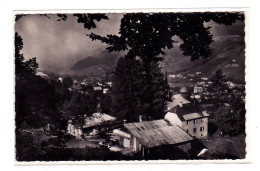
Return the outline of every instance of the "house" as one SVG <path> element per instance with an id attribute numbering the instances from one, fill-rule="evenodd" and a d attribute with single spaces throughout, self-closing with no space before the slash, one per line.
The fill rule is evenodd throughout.
<path id="1" fill-rule="evenodd" d="M 94 86 L 93 89 L 95 91 L 102 91 L 102 87 L 98 86 Z"/>
<path id="2" fill-rule="evenodd" d="M 75 124 L 72 124 L 72 120 L 69 120 L 68 122 L 67 131 L 69 134 L 75 137 L 77 138 L 75 139 L 81 139 L 83 135 L 83 132 L 80 126 Z"/>
<path id="3" fill-rule="evenodd" d="M 107 85 L 110 87 L 112 87 L 112 82 L 106 82 L 106 86 Z"/>
<path id="4" fill-rule="evenodd" d="M 172 74 L 170 74 L 169 77 L 169 79 L 175 79 L 176 77 L 176 75 Z"/>
<path id="5" fill-rule="evenodd" d="M 150 149 L 164 145 L 180 145 L 184 144 L 189 143 L 195 139 L 176 124 L 171 124 L 165 120 L 163 119 L 159 119 L 161 120 L 146 121 L 133 123 L 128 123 L 123 125 L 126 131 L 116 133 L 122 137 L 121 144 L 125 147 L 133 148 L 132 149 L 133 152 L 138 152 L 142 151 L 144 156 L 144 152 L 149 154 Z"/>
<path id="6" fill-rule="evenodd" d="M 209 79 L 206 77 L 202 77 L 201 80 L 206 81 Z"/>
<path id="7" fill-rule="evenodd" d="M 227 81 L 227 83 L 228 87 L 232 89 L 233 88 L 236 86 L 235 83 L 231 82 L 232 81 Z"/>
<path id="8" fill-rule="evenodd" d="M 59 77 L 58 80 L 62 83 L 63 82 L 63 78 L 61 77 Z"/>
<path id="9" fill-rule="evenodd" d="M 190 101 L 185 98 L 180 94 L 175 94 L 177 95 L 173 95 L 172 100 L 172 102 L 168 103 L 167 107 L 168 109 L 169 110 L 174 107 L 180 104 L 187 104 L 192 103 Z"/>
<path id="10" fill-rule="evenodd" d="M 48 75 L 43 73 L 44 72 L 38 71 L 37 70 L 36 75 L 41 77 L 42 78 L 47 79 L 48 77 Z"/>
<path id="11" fill-rule="evenodd" d="M 131 135 L 124 130 L 123 132 L 121 129 L 114 129 L 112 133 L 111 139 L 112 141 L 117 142 L 122 146 L 126 148 L 131 147 Z"/>
<path id="12" fill-rule="evenodd" d="M 194 137 L 199 139 L 208 137 L 208 120 L 209 114 L 204 111 L 202 111 L 200 107 L 198 105 L 194 105 L 190 103 L 188 104 L 181 104 L 176 106 L 169 110 L 167 114 L 165 115 L 164 119 L 173 125 L 175 124 L 179 126 L 189 134 Z"/>
<path id="13" fill-rule="evenodd" d="M 194 92 L 195 94 L 200 93 L 204 92 L 203 91 L 203 87 L 201 86 L 196 85 L 194 88 Z"/>
<path id="14" fill-rule="evenodd" d="M 77 138 L 82 138 L 86 136 L 91 135 L 92 136 L 100 133 L 100 132 L 105 130 L 107 125 L 108 125 L 115 122 L 116 120 L 116 118 L 106 114 L 105 113 L 97 112 L 98 113 L 94 113 L 90 116 L 86 116 L 86 115 L 82 118 L 84 118 L 84 123 L 82 127 L 76 124 L 73 124 L 71 119 L 68 123 L 67 130 L 67 132 L 70 134 L 76 137 Z"/>
<path id="15" fill-rule="evenodd" d="M 103 94 L 105 94 L 110 90 L 108 88 L 104 88 L 103 90 Z"/>

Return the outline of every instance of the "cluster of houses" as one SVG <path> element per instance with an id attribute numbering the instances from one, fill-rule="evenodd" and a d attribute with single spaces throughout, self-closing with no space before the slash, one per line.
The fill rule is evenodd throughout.
<path id="1" fill-rule="evenodd" d="M 197 104 L 194 104 L 189 101 L 189 93 L 188 88 L 184 87 L 180 89 L 180 93 L 173 96 L 173 101 L 168 104 L 168 110 L 163 119 L 146 121 L 140 120 L 139 122 L 131 123 L 126 123 L 126 121 L 119 121 L 114 117 L 110 116 L 99 111 L 90 116 L 86 116 L 84 119 L 85 121 L 83 127 L 75 126 L 72 121 L 69 121 L 67 132 L 77 138 L 86 138 L 89 136 L 94 136 L 104 131 L 111 131 L 110 141 L 111 141 L 110 145 L 116 144 L 124 148 L 131 149 L 132 152 L 141 152 L 144 154 L 149 154 L 150 149 L 162 146 L 171 146 L 169 145 L 177 146 L 190 143 L 197 139 L 207 138 L 208 134 L 208 120 L 209 114 L 201 109 Z"/>

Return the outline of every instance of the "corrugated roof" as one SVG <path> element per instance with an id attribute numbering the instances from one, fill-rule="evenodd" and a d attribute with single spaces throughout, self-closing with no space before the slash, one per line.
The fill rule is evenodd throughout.
<path id="1" fill-rule="evenodd" d="M 161 120 L 147 121 L 141 122 L 124 124 L 124 126 L 133 136 L 137 138 L 137 139 L 141 144 L 147 148 L 150 148 L 162 145 L 173 144 L 177 144 L 190 141 L 194 139 L 193 137 L 186 133 L 186 132 L 176 125 L 172 125 L 168 123 L 164 120 L 163 119 Z"/>

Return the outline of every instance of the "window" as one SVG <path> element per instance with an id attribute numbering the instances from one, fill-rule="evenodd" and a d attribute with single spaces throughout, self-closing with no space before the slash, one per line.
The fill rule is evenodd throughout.
<path id="1" fill-rule="evenodd" d="M 189 121 L 187 121 L 187 125 L 189 125 Z"/>
<path id="2" fill-rule="evenodd" d="M 197 120 L 193 120 L 193 124 L 196 124 L 197 122 Z"/>
<path id="3" fill-rule="evenodd" d="M 204 131 L 204 127 L 200 127 L 200 131 Z"/>
<path id="4" fill-rule="evenodd" d="M 196 128 L 193 128 L 193 132 L 196 133 Z"/>
<path id="5" fill-rule="evenodd" d="M 190 133 L 188 132 L 190 131 L 186 130 L 187 133 Z"/>

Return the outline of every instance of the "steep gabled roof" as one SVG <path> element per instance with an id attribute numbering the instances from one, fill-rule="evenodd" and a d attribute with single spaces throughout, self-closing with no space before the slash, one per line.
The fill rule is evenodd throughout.
<path id="1" fill-rule="evenodd" d="M 202 111 L 201 107 L 197 105 L 187 104 L 188 105 L 183 105 L 182 107 L 178 105 L 179 106 L 176 106 L 169 110 L 169 112 L 177 114 L 177 115 L 181 121 L 184 121 L 196 119 L 200 118 L 207 117 L 210 115 L 204 111 Z"/>
<path id="2" fill-rule="evenodd" d="M 116 118 L 106 114 L 102 113 L 93 113 L 92 115 L 85 118 L 85 123 L 83 127 L 84 128 L 86 128 L 99 125 L 107 122 L 111 122 L 116 120 Z"/>
<path id="3" fill-rule="evenodd" d="M 191 141 L 195 139 L 187 133 L 178 126 L 176 125 L 172 125 L 166 122 L 166 121 L 162 119 L 160 120 L 148 121 L 133 123 L 124 124 L 124 126 L 130 133 L 132 135 L 146 148 L 150 148 L 162 145 L 169 145 L 178 144 Z"/>
<path id="4" fill-rule="evenodd" d="M 192 103 L 190 101 L 186 99 L 180 94 L 177 94 L 173 96 L 172 99 L 173 101 L 168 104 L 168 109 L 170 109 L 170 110 L 174 107 L 179 105 L 180 104 L 187 104 Z"/>

